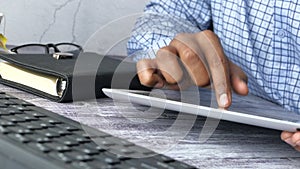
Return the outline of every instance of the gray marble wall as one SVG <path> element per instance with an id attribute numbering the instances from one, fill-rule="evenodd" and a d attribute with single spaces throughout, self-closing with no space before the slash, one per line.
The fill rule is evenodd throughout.
<path id="1" fill-rule="evenodd" d="M 33 42 L 46 43 L 53 43 L 65 41 L 77 43 L 84 46 L 88 42 L 90 44 L 94 43 L 89 40 L 91 39 L 103 39 L 103 41 L 99 40 L 98 45 L 105 44 L 113 44 L 120 49 L 113 49 L 119 53 L 124 53 L 124 37 L 120 37 L 120 42 L 116 39 L 110 40 L 115 31 L 120 31 L 126 35 L 128 35 L 133 25 L 135 18 L 142 13 L 145 3 L 149 0 L 46 0 L 0 0 L 0 11 L 5 14 L 6 25 L 5 34 L 8 39 L 8 44 L 12 44 L 16 45 Z M 1 33 L 3 30 L 3 22 L 0 28 Z M 120 44 L 116 44 L 117 40 Z M 92 37 L 96 34 L 97 37 Z M 109 48 L 108 45 L 105 50 Z M 100 30 L 105 30 L 104 32 Z"/>

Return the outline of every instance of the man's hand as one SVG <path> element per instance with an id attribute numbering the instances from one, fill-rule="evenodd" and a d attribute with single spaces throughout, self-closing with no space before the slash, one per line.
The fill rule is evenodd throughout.
<path id="1" fill-rule="evenodd" d="M 179 89 L 194 84 L 201 87 L 209 85 L 212 79 L 214 89 L 215 89 L 217 100 L 219 107 L 226 108 L 231 105 L 231 88 L 237 93 L 241 95 L 248 95 L 247 77 L 240 67 L 228 60 L 224 53 L 218 38 L 212 31 L 207 30 L 194 34 L 179 34 L 173 39 L 169 45 L 159 50 L 155 59 L 146 59 L 140 60 L 137 64 L 138 75 L 142 84 L 146 86 L 160 88 L 165 87 L 169 89 Z"/>
<path id="2" fill-rule="evenodd" d="M 294 133 L 285 131 L 283 133 L 282 131 L 281 138 L 282 140 L 289 144 L 297 150 L 300 151 L 300 131 Z"/>

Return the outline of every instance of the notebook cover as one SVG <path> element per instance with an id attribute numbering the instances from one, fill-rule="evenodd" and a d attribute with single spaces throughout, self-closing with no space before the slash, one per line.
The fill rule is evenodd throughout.
<path id="1" fill-rule="evenodd" d="M 116 59 L 119 57 L 106 55 L 106 56 L 93 53 L 82 53 L 77 56 L 73 56 L 72 58 L 64 59 L 55 59 L 52 54 L 1 54 L 0 59 L 31 70 L 63 78 L 66 82 L 66 87 L 65 91 L 61 97 L 51 95 L 27 86 L 13 82 L 0 78 L 0 83 L 40 96 L 57 102 L 67 102 L 105 97 L 101 89 L 105 87 L 131 89 L 137 89 L 146 90 L 150 89 L 142 85 L 141 85 L 136 75 L 136 66 L 134 62 L 129 62 L 123 59 Z M 123 56 L 118 58 L 124 58 Z"/>

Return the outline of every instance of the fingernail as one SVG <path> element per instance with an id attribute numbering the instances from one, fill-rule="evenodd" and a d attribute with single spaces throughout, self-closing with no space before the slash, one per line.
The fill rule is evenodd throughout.
<path id="1" fill-rule="evenodd" d="M 293 140 L 290 138 L 289 138 L 283 141 L 285 141 L 285 142 L 294 147 L 297 145 L 291 141 Z"/>
<path id="2" fill-rule="evenodd" d="M 221 95 L 220 98 L 220 106 L 225 107 L 228 103 L 229 102 L 228 99 L 227 93 L 226 95 L 225 93 Z"/>

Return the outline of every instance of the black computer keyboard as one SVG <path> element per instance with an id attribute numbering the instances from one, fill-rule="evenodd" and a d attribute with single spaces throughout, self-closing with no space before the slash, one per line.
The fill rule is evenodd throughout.
<path id="1" fill-rule="evenodd" d="M 0 168 L 3 169 L 92 169 L 108 169 L 112 168 L 129 169 L 152 169 L 161 168 L 168 169 L 179 168 L 183 169 L 188 168 L 195 168 L 186 164 L 136 145 L 123 139 L 118 138 L 106 133 L 81 124 L 77 122 L 36 106 L 30 103 L 4 93 L 0 91 Z"/>

